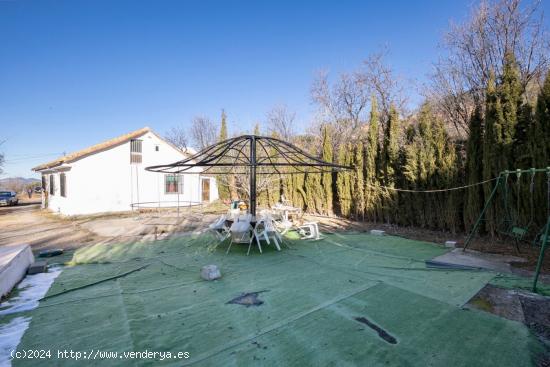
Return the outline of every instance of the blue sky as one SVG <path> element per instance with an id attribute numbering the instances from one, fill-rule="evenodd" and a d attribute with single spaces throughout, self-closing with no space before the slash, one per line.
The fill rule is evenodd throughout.
<path id="1" fill-rule="evenodd" d="M 305 127 L 315 112 L 308 93 L 316 71 L 323 69 L 336 73 L 356 68 L 369 54 L 386 45 L 390 51 L 388 61 L 399 73 L 422 82 L 438 54 L 437 45 L 451 18 L 461 20 L 467 15 L 472 1 L 455 0 L 441 1 L 261 1 L 253 2 L 231 1 L 47 1 L 0 0 L 0 140 L 7 139 L 0 148 L 5 154 L 6 163 L 4 176 L 33 176 L 30 168 L 65 152 L 70 152 L 148 125 L 163 135 L 172 126 L 189 124 L 194 115 L 205 115 L 217 120 L 223 107 L 227 111 L 231 130 L 246 130 L 265 119 L 266 112 L 276 104 L 285 104 L 297 113 L 297 124 Z"/>

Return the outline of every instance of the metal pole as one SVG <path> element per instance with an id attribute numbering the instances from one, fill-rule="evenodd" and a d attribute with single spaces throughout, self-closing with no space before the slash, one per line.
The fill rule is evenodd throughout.
<path id="1" fill-rule="evenodd" d="M 549 215 L 546 225 L 544 233 L 542 237 L 541 249 L 537 263 L 533 284 L 533 292 L 536 292 L 536 287 L 543 261 L 547 243 L 548 242 L 548 238 L 550 225 L 550 217 Z"/>
<path id="2" fill-rule="evenodd" d="M 477 231 L 480 224 L 483 219 L 484 215 L 490 204 L 500 184 L 501 179 L 503 174 L 499 174 L 497 181 L 490 195 L 490 196 L 486 202 L 483 209 L 478 218 L 466 241 L 464 246 L 463 251 L 465 251 L 472 239 L 474 235 Z"/>
<path id="3" fill-rule="evenodd" d="M 256 163 L 257 165 L 256 158 L 256 136 L 252 135 L 250 141 L 250 207 L 249 209 L 251 214 L 254 216 L 256 215 Z"/>

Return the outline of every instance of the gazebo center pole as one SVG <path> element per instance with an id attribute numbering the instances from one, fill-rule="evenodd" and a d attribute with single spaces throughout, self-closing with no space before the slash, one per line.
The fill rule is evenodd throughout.
<path id="1" fill-rule="evenodd" d="M 256 136 L 252 135 L 250 141 L 250 204 L 249 212 L 254 216 L 256 215 Z"/>

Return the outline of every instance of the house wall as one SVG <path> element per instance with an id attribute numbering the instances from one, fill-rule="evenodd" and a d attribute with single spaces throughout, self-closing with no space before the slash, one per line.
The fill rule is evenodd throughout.
<path id="1" fill-rule="evenodd" d="M 65 171 L 66 179 L 66 197 L 60 196 L 59 172 L 52 173 L 55 178 L 55 194 L 48 197 L 48 208 L 53 211 L 68 215 L 88 214 L 106 212 L 127 211 L 132 209 L 131 203 L 141 203 L 140 206 L 154 207 L 161 206 L 177 205 L 178 195 L 165 192 L 164 174 L 145 171 L 146 166 L 172 163 L 185 158 L 182 153 L 150 132 L 139 138 L 142 142 L 142 164 L 130 164 L 130 141 L 105 151 L 94 154 L 69 164 L 70 169 Z M 196 203 L 201 202 L 201 176 L 197 174 L 181 175 L 183 182 L 183 191 L 179 195 L 180 205 L 191 202 Z M 211 180 L 210 201 L 218 199 L 217 187 L 213 178 L 206 178 Z M 200 172 L 200 169 L 194 169 L 193 172 Z"/>

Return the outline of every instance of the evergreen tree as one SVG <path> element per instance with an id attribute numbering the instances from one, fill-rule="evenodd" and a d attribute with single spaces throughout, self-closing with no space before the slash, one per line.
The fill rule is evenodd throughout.
<path id="1" fill-rule="evenodd" d="M 514 147 L 518 142 L 516 138 L 516 128 L 518 124 L 518 117 L 522 103 L 522 87 L 520 79 L 519 71 L 514 54 L 508 51 L 505 56 L 505 61 L 503 69 L 503 73 L 498 93 L 501 101 L 503 118 L 501 125 L 500 137 L 502 146 L 501 167 L 502 170 L 507 169 L 511 170 L 522 167 L 515 166 Z M 519 142 L 524 143 L 523 135 L 522 131 Z M 527 130 L 527 126 L 520 125 L 521 130 Z M 527 119 L 525 124 L 529 124 L 529 119 Z"/>
<path id="2" fill-rule="evenodd" d="M 530 155 L 531 157 L 531 167 L 540 168 L 550 167 L 550 69 L 538 96 L 536 105 L 534 121 L 530 126 L 528 133 Z M 540 221 L 535 225 L 542 227 L 547 217 L 548 209 L 547 207 L 550 203 L 547 203 L 547 178 L 544 174 L 539 174 L 535 183 L 534 193 L 535 211 L 535 218 L 540 218 Z"/>
<path id="3" fill-rule="evenodd" d="M 333 174 L 329 172 L 322 173 L 322 185 L 324 193 L 323 198 L 325 205 L 325 214 L 332 215 L 333 211 Z M 331 138 L 328 125 L 324 125 L 322 131 L 322 159 L 327 162 L 333 162 L 333 150 Z"/>
<path id="4" fill-rule="evenodd" d="M 483 151 L 483 124 L 481 107 L 477 106 L 471 118 L 469 124 L 469 135 L 466 147 L 466 184 L 470 185 L 483 181 L 482 163 Z M 467 189 L 466 194 L 466 198 L 464 208 L 464 221 L 465 229 L 469 231 L 477 219 L 482 209 L 483 203 L 483 186 L 474 186 Z"/>
<path id="5" fill-rule="evenodd" d="M 365 203 L 364 190 L 364 177 L 363 173 L 364 167 L 363 157 L 364 157 L 363 143 L 359 140 L 353 147 L 352 165 L 354 166 L 352 177 L 352 205 L 354 217 L 357 220 L 364 220 Z"/>
<path id="6" fill-rule="evenodd" d="M 365 150 L 364 168 L 365 176 L 365 207 L 366 215 L 369 220 L 376 221 L 376 208 L 378 204 L 379 187 L 377 167 L 378 156 L 379 132 L 379 114 L 378 114 L 376 98 L 372 96 L 371 103 L 371 110 Z"/>
<path id="7" fill-rule="evenodd" d="M 318 213 L 322 211 L 323 205 L 324 190 L 321 184 L 321 173 L 306 173 L 305 176 L 304 189 L 306 196 L 306 210 L 311 213 Z"/>
<path id="8" fill-rule="evenodd" d="M 395 187 L 396 177 L 396 170 L 398 165 L 399 155 L 399 116 L 397 111 L 394 106 L 391 106 L 389 115 L 384 134 L 382 150 L 381 165 L 383 177 L 383 185 L 391 189 L 391 188 Z M 387 223 L 392 221 L 397 202 L 397 196 L 394 190 L 385 190 L 383 200 L 383 206 L 384 218 Z"/>
<path id="9" fill-rule="evenodd" d="M 490 76 L 486 96 L 487 100 L 485 128 L 485 135 L 483 147 L 483 179 L 488 180 L 498 176 L 501 171 L 515 169 L 514 145 L 514 139 L 518 117 L 518 111 L 521 106 L 522 90 L 517 65 L 513 53 L 507 53 L 500 84 L 496 86 L 494 72 Z M 488 210 L 486 214 L 486 227 L 490 234 L 494 234 L 497 228 L 497 224 L 504 218 L 508 218 L 508 214 L 505 210 L 502 201 L 497 200 Z M 489 184 L 484 186 L 485 200 L 489 198 L 492 188 Z M 514 193 L 514 195 L 521 195 L 521 193 Z"/>
<path id="10" fill-rule="evenodd" d="M 406 130 L 405 136 L 405 140 L 402 175 L 403 177 L 403 188 L 413 190 L 419 189 L 418 181 L 419 169 L 419 140 L 417 130 L 413 125 L 409 125 Z M 401 196 L 402 207 L 403 209 L 401 213 L 403 218 L 400 222 L 404 225 L 420 225 L 421 221 L 420 218 L 423 218 L 423 212 L 422 207 L 419 202 L 422 198 L 419 194 L 403 192 Z"/>
<path id="11" fill-rule="evenodd" d="M 229 174 L 222 177 L 221 175 L 216 177 L 219 196 L 220 199 L 225 200 L 229 200 L 237 198 L 237 195 L 233 187 L 235 181 L 234 176 Z M 220 142 L 226 140 L 228 137 L 227 125 L 226 120 L 226 112 L 222 109 L 221 119 L 221 123 L 218 140 Z"/>
<path id="12" fill-rule="evenodd" d="M 502 110 L 497 93 L 495 77 L 494 72 L 491 71 L 487 86 L 486 99 L 485 133 L 483 143 L 483 162 L 482 166 L 483 180 L 490 180 L 498 175 L 502 168 L 499 164 L 501 151 L 501 138 Z M 486 229 L 493 235 L 496 229 L 495 223 L 496 217 L 496 211 L 494 206 L 489 206 L 485 215 L 485 220 Z M 484 201 L 488 200 L 493 189 L 492 185 L 484 185 Z"/>
<path id="13" fill-rule="evenodd" d="M 535 122 L 533 114 L 533 108 L 529 103 L 525 103 L 520 108 L 518 116 L 518 121 L 515 129 L 513 149 L 514 161 L 514 168 L 526 169 L 532 167 L 532 159 L 531 150 L 530 133 L 533 129 Z"/>
<path id="14" fill-rule="evenodd" d="M 548 72 L 542 88 L 538 96 L 536 107 L 534 123 L 531 127 L 529 135 L 531 156 L 532 156 L 532 167 L 543 168 L 550 165 L 550 69 Z"/>
<path id="15" fill-rule="evenodd" d="M 226 111 L 222 109 L 221 119 L 221 123 L 219 135 L 219 141 L 222 141 L 227 139 L 228 138 L 227 121 L 226 122 L 227 117 L 225 112 Z"/>
<path id="16" fill-rule="evenodd" d="M 337 189 L 339 208 L 340 214 L 344 217 L 349 217 L 351 210 L 351 173 L 348 171 L 343 171 L 337 173 Z M 351 151 L 350 147 L 346 144 L 341 144 L 339 149 L 338 158 L 338 164 L 343 165 L 349 166 L 351 163 Z"/>
<path id="17" fill-rule="evenodd" d="M 446 131 L 442 121 L 434 115 L 430 113 L 430 118 L 432 122 L 433 140 L 435 155 L 435 178 L 432 182 L 434 188 L 447 188 L 453 186 L 457 179 L 456 172 L 456 148 Z M 431 196 L 432 200 L 430 207 L 431 212 L 440 214 L 434 216 L 430 223 L 431 228 L 439 228 L 454 231 L 460 226 L 459 222 L 458 199 L 453 192 L 445 191 L 443 192 L 435 193 Z"/>

